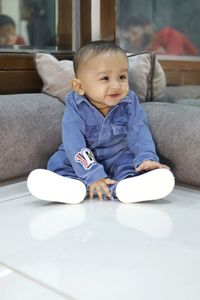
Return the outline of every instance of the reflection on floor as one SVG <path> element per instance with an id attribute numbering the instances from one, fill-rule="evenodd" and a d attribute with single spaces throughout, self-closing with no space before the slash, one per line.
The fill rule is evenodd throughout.
<path id="1" fill-rule="evenodd" d="M 109 201 L 87 200 L 79 205 L 67 205 L 45 202 L 38 200 L 29 194 L 24 181 L 0 188 L 0 300 L 7 300 L 18 299 L 22 300 L 43 299 L 110 300 L 200 300 L 200 294 L 200 190 L 179 186 L 165 199 L 154 202 L 135 204 L 124 204 L 117 201 Z"/>

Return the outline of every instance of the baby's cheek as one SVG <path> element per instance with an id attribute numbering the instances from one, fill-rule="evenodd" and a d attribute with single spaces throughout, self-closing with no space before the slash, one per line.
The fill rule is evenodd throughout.
<path id="1" fill-rule="evenodd" d="M 129 90 L 129 85 L 127 83 L 124 87 L 124 90 L 127 95 Z"/>

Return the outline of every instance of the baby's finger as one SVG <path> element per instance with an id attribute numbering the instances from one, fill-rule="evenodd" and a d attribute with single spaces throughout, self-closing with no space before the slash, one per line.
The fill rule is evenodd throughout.
<path id="1" fill-rule="evenodd" d="M 144 170 L 144 166 L 139 166 L 136 168 L 135 169 L 136 172 L 140 172 Z"/>
<path id="2" fill-rule="evenodd" d="M 108 198 L 110 199 L 111 198 L 111 194 L 109 189 L 107 185 L 106 184 L 102 184 L 102 189 L 105 193 Z"/>
<path id="3" fill-rule="evenodd" d="M 105 178 L 104 182 L 108 185 L 111 185 L 117 183 L 117 181 L 109 178 Z"/>
<path id="4" fill-rule="evenodd" d="M 159 168 L 163 168 L 167 169 L 171 170 L 169 169 L 171 168 L 166 165 L 162 164 L 161 163 Z"/>
<path id="5" fill-rule="evenodd" d="M 91 187 L 89 189 L 89 196 L 90 200 L 92 200 L 94 195 L 94 189 L 95 188 Z"/>
<path id="6" fill-rule="evenodd" d="M 96 187 L 96 191 L 98 195 L 99 200 L 103 200 L 101 187 Z"/>

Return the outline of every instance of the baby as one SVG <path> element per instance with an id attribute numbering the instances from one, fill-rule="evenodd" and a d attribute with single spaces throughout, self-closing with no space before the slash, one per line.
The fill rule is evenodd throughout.
<path id="1" fill-rule="evenodd" d="M 13 19 L 10 17 L 6 15 L 1 14 L 0 17 L 0 46 L 6 46 L 21 45 L 25 45 L 25 41 L 23 37 L 19 35 L 17 35 L 16 30 L 16 25 Z"/>
<path id="2" fill-rule="evenodd" d="M 74 58 L 75 78 L 71 81 L 72 91 L 66 96 L 66 108 L 62 122 L 62 144 L 49 160 L 47 170 L 38 169 L 33 171 L 29 176 L 27 182 L 30 192 L 39 199 L 67 203 L 79 203 L 83 201 L 88 188 L 90 199 L 96 193 L 101 200 L 104 194 L 109 198 L 116 197 L 123 202 L 128 203 L 160 199 L 168 195 L 174 189 L 174 178 L 168 167 L 160 163 L 156 152 L 154 143 L 147 122 L 146 115 L 139 103 L 137 96 L 133 91 L 129 90 L 128 77 L 128 59 L 124 50 L 112 42 L 96 41 L 88 44 L 79 49 Z"/>

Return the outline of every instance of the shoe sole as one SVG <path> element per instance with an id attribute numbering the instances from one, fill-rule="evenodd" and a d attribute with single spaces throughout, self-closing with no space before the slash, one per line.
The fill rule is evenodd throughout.
<path id="1" fill-rule="evenodd" d="M 47 201 L 64 203 L 69 204 L 77 204 L 83 201 L 86 195 L 86 187 L 82 181 L 78 180 L 69 178 L 61 176 L 55 173 L 48 170 L 42 169 L 36 169 L 30 173 L 27 179 L 27 185 L 28 189 L 32 195 L 41 200 Z"/>
<path id="2" fill-rule="evenodd" d="M 165 197 L 171 193 L 173 189 L 175 184 L 175 180 L 173 175 L 171 171 L 163 168 L 164 169 L 156 169 L 148 172 L 144 174 L 122 180 L 117 184 L 116 189 L 116 193 L 117 197 L 121 202 L 126 203 L 130 203 L 147 201 L 151 201 L 161 199 Z"/>

